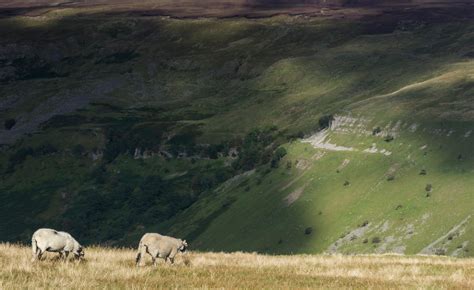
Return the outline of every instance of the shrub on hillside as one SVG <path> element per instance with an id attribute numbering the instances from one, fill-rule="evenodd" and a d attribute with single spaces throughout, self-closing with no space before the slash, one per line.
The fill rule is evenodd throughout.
<path id="1" fill-rule="evenodd" d="M 329 128 L 331 124 L 334 119 L 334 116 L 331 114 L 327 115 L 325 115 L 320 118 L 318 122 L 319 124 L 320 129 L 324 129 Z"/>
<path id="2" fill-rule="evenodd" d="M 82 144 L 79 144 L 75 145 L 72 149 L 72 154 L 76 157 L 80 157 L 85 153 L 85 149 L 83 145 Z"/>
<path id="3" fill-rule="evenodd" d="M 192 179 L 191 184 L 191 188 L 196 192 L 202 192 L 208 190 L 212 188 L 216 185 L 217 182 L 215 176 L 208 173 L 203 173 L 201 174 L 195 175 Z"/>
<path id="4" fill-rule="evenodd" d="M 278 134 L 277 127 L 268 127 L 270 128 L 257 129 L 250 131 L 242 141 L 239 150 L 238 158 L 232 163 L 232 167 L 236 170 L 243 170 L 245 171 L 250 170 L 261 164 L 265 164 L 274 160 L 281 160 L 281 154 L 287 154 L 281 150 L 274 151 L 275 146 L 274 142 Z M 273 161 L 275 166 L 278 161 Z"/>
<path id="5" fill-rule="evenodd" d="M 274 153 L 271 162 L 271 167 L 273 168 L 277 168 L 279 164 L 279 161 L 287 154 L 287 150 L 283 147 L 279 147 Z"/>
<path id="6" fill-rule="evenodd" d="M 106 182 L 108 177 L 108 173 L 106 168 L 104 164 L 99 165 L 101 166 L 93 167 L 90 173 L 90 179 L 97 183 L 98 184 L 102 184 Z"/>
<path id="7" fill-rule="evenodd" d="M 158 125 L 154 124 L 150 125 L 136 124 L 141 120 L 131 117 L 122 119 L 108 128 L 106 131 L 106 138 L 107 142 L 104 151 L 104 160 L 107 162 L 112 162 L 119 154 L 128 154 L 133 153 L 136 148 L 156 150 L 161 146 L 161 139 L 168 125 Z M 173 142 L 177 142 L 178 146 L 179 141 L 174 140 Z"/>
<path id="8" fill-rule="evenodd" d="M 27 157 L 33 155 L 34 153 L 34 149 L 31 147 L 23 147 L 25 148 L 21 148 L 9 157 L 9 162 L 10 166 L 15 166 L 25 161 Z"/>
<path id="9" fill-rule="evenodd" d="M 127 136 L 127 131 L 130 131 L 130 126 L 132 125 L 128 124 L 123 126 L 115 126 L 108 128 L 105 135 L 107 140 L 106 146 L 104 150 L 104 154 L 103 157 L 106 162 L 110 162 L 114 160 L 119 154 L 127 152 L 129 149 L 129 144 L 130 140 Z"/>
<path id="10" fill-rule="evenodd" d="M 390 142 L 394 140 L 394 137 L 391 135 L 387 135 L 384 139 L 385 142 Z"/>
<path id="11" fill-rule="evenodd" d="M 304 138 L 304 133 L 303 131 L 299 131 L 296 133 L 292 133 L 288 135 L 287 136 L 287 140 L 290 141 L 291 141 Z"/>
<path id="12" fill-rule="evenodd" d="M 12 118 L 5 120 L 4 124 L 4 128 L 7 130 L 11 130 L 15 125 L 16 124 L 16 120 Z"/>
<path id="13" fill-rule="evenodd" d="M 33 155 L 36 156 L 48 155 L 50 154 L 57 153 L 58 151 L 58 149 L 56 147 L 49 143 L 46 143 L 41 145 L 35 149 Z"/>
<path id="14" fill-rule="evenodd" d="M 206 149 L 205 155 L 211 159 L 216 159 L 219 157 L 219 153 L 224 151 L 223 150 L 224 146 L 221 144 L 210 144 Z"/>
<path id="15" fill-rule="evenodd" d="M 370 223 L 368 222 L 370 221 L 366 220 L 361 224 L 360 223 L 359 227 L 364 227 L 368 225 Z"/>
<path id="16" fill-rule="evenodd" d="M 58 152 L 58 150 L 52 145 L 48 143 L 45 143 L 35 148 L 29 147 L 20 148 L 20 149 L 10 156 L 8 160 L 8 164 L 9 170 L 13 170 L 15 166 L 16 166 L 24 162 L 28 156 L 32 156 L 37 157 L 52 154 Z"/>
<path id="17" fill-rule="evenodd" d="M 374 136 L 378 135 L 382 131 L 380 127 L 377 127 L 372 130 L 372 135 Z"/>
<path id="18" fill-rule="evenodd" d="M 223 168 L 215 172 L 214 176 L 217 183 L 221 183 L 229 179 L 233 176 L 233 170 L 230 169 L 232 168 L 227 167 L 225 168 Z"/>
<path id="19" fill-rule="evenodd" d="M 446 255 L 446 250 L 442 248 L 438 248 L 434 250 L 434 254 L 437 255 Z"/>
<path id="20" fill-rule="evenodd" d="M 51 118 L 45 122 L 41 124 L 41 129 L 56 128 L 75 126 L 78 126 L 86 122 L 87 122 L 87 118 L 81 115 L 56 115 Z"/>
<path id="21" fill-rule="evenodd" d="M 427 184 L 425 187 L 425 191 L 430 192 L 432 191 L 432 185 L 431 184 Z"/>
<path id="22" fill-rule="evenodd" d="M 170 147 L 170 151 L 174 156 L 178 156 L 181 153 L 191 155 L 194 153 L 195 149 L 195 136 L 189 132 L 185 132 L 187 133 L 178 134 L 172 137 L 167 143 Z"/>

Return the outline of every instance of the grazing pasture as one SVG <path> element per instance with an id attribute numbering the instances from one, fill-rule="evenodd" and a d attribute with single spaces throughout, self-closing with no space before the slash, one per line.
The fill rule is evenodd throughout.
<path id="1" fill-rule="evenodd" d="M 31 248 L 9 244 L 0 244 L 0 285 L 0 289 L 21 288 L 92 288 L 113 289 L 122 288 L 133 289 L 157 287 L 170 288 L 252 288 L 256 289 L 320 287 L 329 288 L 412 288 L 443 288 L 472 289 L 474 285 L 474 258 L 461 259 L 442 257 L 424 256 L 372 255 L 348 256 L 310 255 L 272 256 L 253 253 L 208 253 L 192 252 L 178 256 L 175 265 L 160 263 L 154 268 L 148 259 L 145 267 L 134 266 L 135 249 L 117 249 L 96 247 L 86 248 L 86 261 L 80 262 L 58 260 L 54 254 L 48 253 L 43 261 L 31 263 Z"/>

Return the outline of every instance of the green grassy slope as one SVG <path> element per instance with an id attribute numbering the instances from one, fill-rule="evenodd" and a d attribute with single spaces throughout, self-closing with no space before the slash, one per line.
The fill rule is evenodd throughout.
<path id="1" fill-rule="evenodd" d="M 0 19 L 0 32 L 4 35 L 0 59 L 2 65 L 0 95 L 2 121 L 13 118 L 17 121 L 12 130 L 0 129 L 0 143 L 8 143 L 0 153 L 1 171 L 0 240 L 25 240 L 36 227 L 46 225 L 68 229 L 87 243 L 135 244 L 142 232 L 155 230 L 191 239 L 193 247 L 200 249 L 261 251 L 274 253 L 335 251 L 344 253 L 365 252 L 443 253 L 472 257 L 473 225 L 473 114 L 474 76 L 472 20 L 445 21 L 421 20 L 410 14 L 359 20 L 291 17 L 285 16 L 261 19 L 175 19 L 155 17 L 107 16 L 60 10 L 39 18 L 15 17 Z M 319 129 L 322 115 L 336 116 L 323 141 L 307 144 Z M 280 144 L 288 153 L 276 166 L 270 166 Z M 256 128 L 273 128 L 258 135 L 246 135 Z"/>
<path id="2" fill-rule="evenodd" d="M 218 190 L 212 201 L 203 199 L 182 214 L 182 219 L 178 219 L 176 234 L 187 234 L 186 227 L 178 223 L 189 224 L 189 216 L 199 216 L 193 212 L 195 207 L 206 212 L 222 207 L 229 198 L 237 200 L 218 218 L 211 222 L 194 243 L 207 249 L 220 250 L 246 250 L 278 253 L 335 251 L 345 253 L 361 252 L 365 253 L 382 252 L 419 253 L 432 242 L 445 235 L 445 237 L 424 252 L 453 254 L 461 256 L 470 255 L 468 245 L 474 234 L 472 220 L 472 159 L 458 160 L 456 155 L 442 148 L 453 148 L 456 141 L 465 146 L 471 146 L 461 134 L 451 137 L 453 143 L 426 140 L 417 138 L 407 132 L 388 144 L 382 137 L 355 137 L 335 131 L 329 135 L 332 141 L 337 140 L 339 144 L 355 145 L 359 148 L 370 148 L 374 142 L 379 150 L 383 148 L 393 153 L 389 156 L 379 153 L 335 151 L 315 148 L 309 144 L 297 142 L 288 145 L 289 153 L 283 161 L 284 166 L 267 174 L 263 169 L 222 190 Z M 470 147 L 465 147 L 463 154 L 469 154 Z M 427 192 L 426 185 L 431 183 L 432 189 Z M 426 170 L 426 175 L 420 173 Z"/>

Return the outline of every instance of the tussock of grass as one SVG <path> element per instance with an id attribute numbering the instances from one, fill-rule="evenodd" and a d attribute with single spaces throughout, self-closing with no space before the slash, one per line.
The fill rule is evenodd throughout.
<path id="1" fill-rule="evenodd" d="M 334 287 L 377 288 L 397 287 L 410 288 L 474 288 L 474 259 L 459 259 L 425 256 L 400 256 L 388 255 L 342 256 L 303 255 L 285 256 L 269 256 L 252 253 L 202 253 L 192 252 L 179 256 L 175 265 L 160 263 L 158 267 L 152 267 L 149 260 L 147 267 L 136 267 L 134 263 L 135 251 L 131 249 L 90 248 L 86 249 L 86 260 L 80 263 L 71 261 L 66 262 L 57 260 L 52 253 L 43 261 L 34 263 L 30 262 L 31 254 L 29 248 L 10 244 L 0 244 L 0 289 L 17 288 L 104 288 L 149 288 L 153 287 L 176 288 L 270 288 Z"/>

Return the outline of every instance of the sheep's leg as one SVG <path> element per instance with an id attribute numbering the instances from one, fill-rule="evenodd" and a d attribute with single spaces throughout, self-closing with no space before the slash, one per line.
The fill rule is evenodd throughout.
<path id="1" fill-rule="evenodd" d="M 38 247 L 36 250 L 37 251 L 33 253 L 33 257 L 32 260 L 33 262 L 41 259 L 38 258 L 40 257 L 39 254 L 41 251 Z"/>
<path id="2" fill-rule="evenodd" d="M 32 258 L 32 262 L 34 262 L 37 258 L 38 249 L 37 242 L 34 236 L 32 238 L 32 251 L 33 255 Z"/>
<path id="3" fill-rule="evenodd" d="M 42 248 L 39 248 L 37 255 L 37 260 L 41 261 L 42 259 L 42 255 L 46 252 L 40 249 Z"/>
<path id="4" fill-rule="evenodd" d="M 37 261 L 35 260 L 41 261 L 42 255 L 45 253 L 46 249 L 42 244 L 38 245 L 35 240 L 34 250 L 33 261 Z M 43 249 L 44 247 L 44 251 Z"/>
<path id="5" fill-rule="evenodd" d="M 68 259 L 69 251 L 65 251 L 63 252 L 62 253 L 62 257 L 64 261 L 68 261 Z"/>
<path id="6" fill-rule="evenodd" d="M 177 250 L 172 250 L 168 257 L 169 260 L 171 264 L 174 264 L 174 259 L 177 253 Z"/>
<path id="7" fill-rule="evenodd" d="M 136 265 L 139 266 L 144 266 L 145 264 L 145 260 L 144 262 L 145 256 L 145 254 L 150 254 L 148 255 L 154 256 L 148 251 L 148 247 L 145 245 L 140 244 L 139 246 L 138 253 L 136 257 Z"/>
<path id="8" fill-rule="evenodd" d="M 159 250 L 155 249 L 147 249 L 149 254 L 151 255 L 153 262 L 153 266 L 157 266 L 157 259 L 160 258 L 160 254 Z"/>

